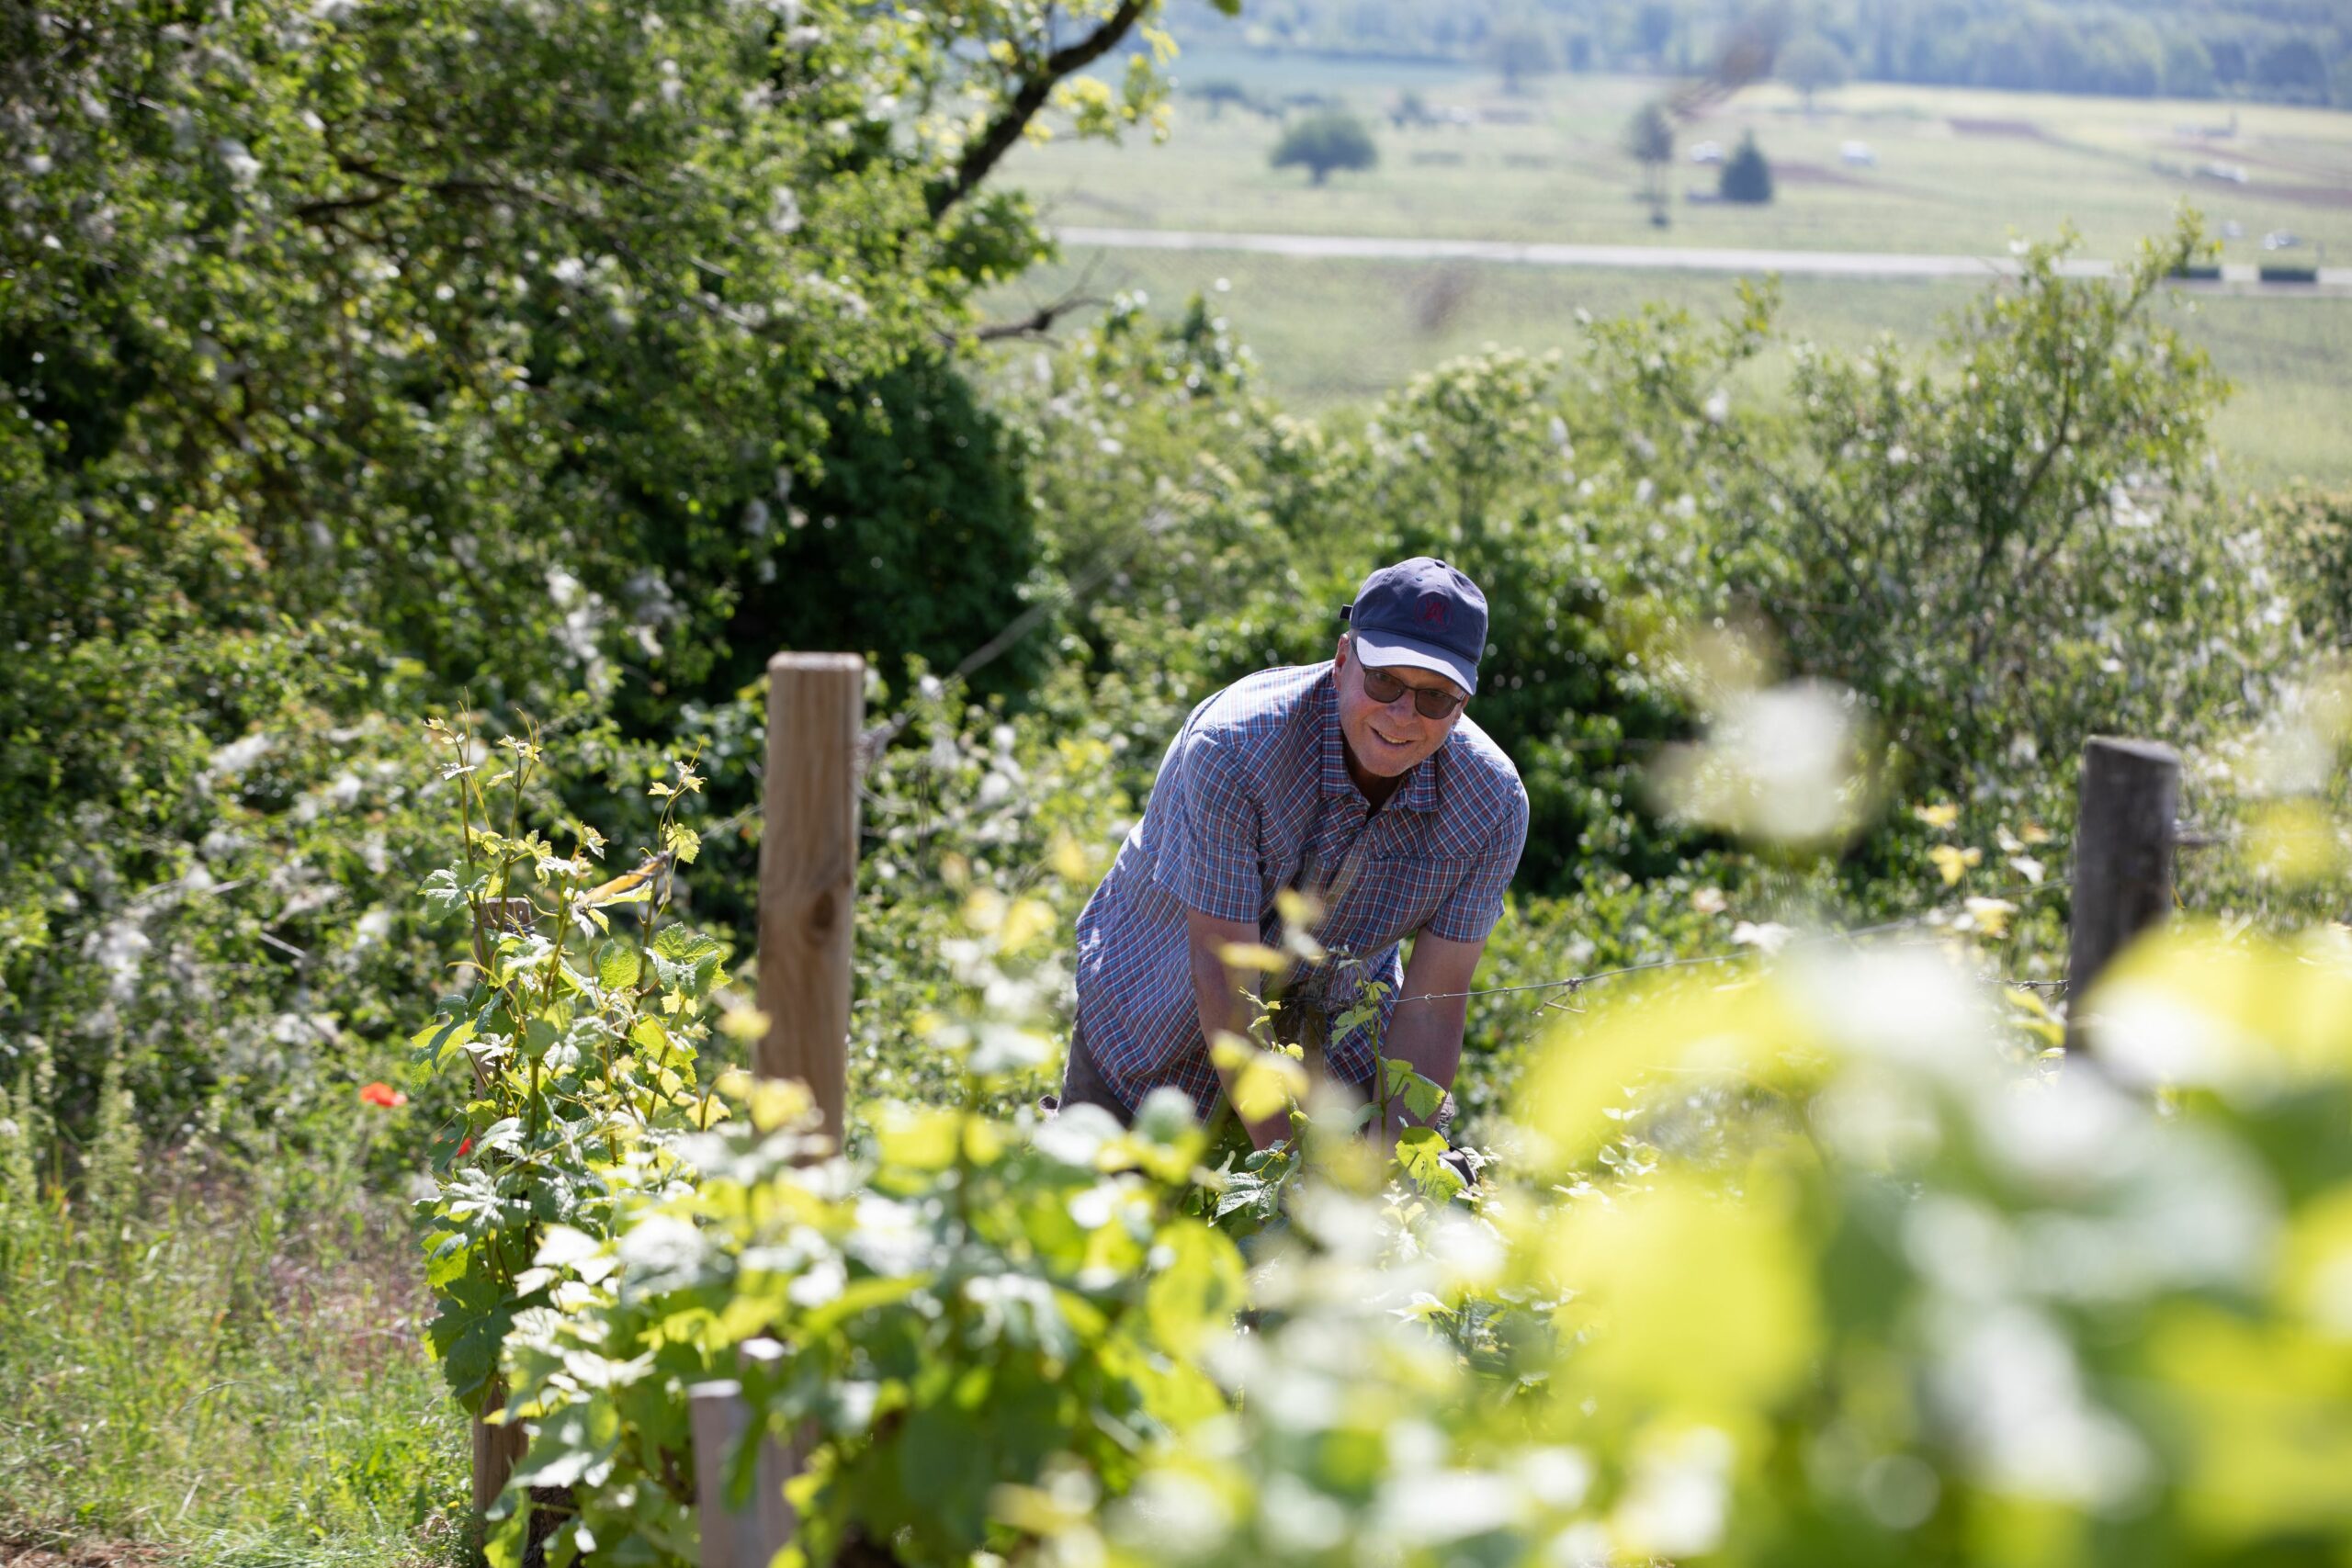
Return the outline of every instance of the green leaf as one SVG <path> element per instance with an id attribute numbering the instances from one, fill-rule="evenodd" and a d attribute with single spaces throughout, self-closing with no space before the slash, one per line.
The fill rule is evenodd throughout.
<path id="1" fill-rule="evenodd" d="M 469 893 L 481 891 L 480 882 L 469 886 L 460 884 L 454 869 L 443 868 L 429 874 L 419 890 L 427 902 L 443 910 L 466 908 Z"/>
<path id="2" fill-rule="evenodd" d="M 695 830 L 673 822 L 664 829 L 664 844 L 679 864 L 691 864 L 696 860 L 700 846 L 700 837 Z"/>
<path id="3" fill-rule="evenodd" d="M 1244 1278 L 1238 1253 L 1227 1238 L 1193 1221 L 1176 1220 L 1162 1227 L 1155 1237 L 1154 1257 L 1158 1263 L 1146 1289 L 1145 1311 L 1154 1341 L 1172 1354 L 1188 1358 L 1208 1337 L 1225 1328 L 1244 1300 Z"/>
<path id="4" fill-rule="evenodd" d="M 991 1455 L 1002 1438 L 990 1432 L 967 1410 L 944 1400 L 909 1412 L 899 1445 L 899 1482 L 906 1497 L 921 1500 L 928 1525 L 978 1546 L 993 1469 Z"/>
<path id="5" fill-rule="evenodd" d="M 596 1487 L 610 1475 L 620 1438 L 620 1416 L 614 1405 L 602 1400 L 568 1406 L 537 1423 L 524 1459 L 514 1472 L 510 1483 L 514 1486 Z"/>
<path id="6" fill-rule="evenodd" d="M 1413 1119 L 1425 1122 L 1434 1116 L 1442 1105 L 1446 1092 L 1443 1088 L 1413 1068 L 1409 1063 L 1398 1058 L 1390 1057 L 1384 1060 L 1383 1066 L 1389 1098 L 1393 1100 L 1401 1100 Z"/>
<path id="7" fill-rule="evenodd" d="M 602 1256 L 602 1245 L 594 1238 L 571 1225 L 558 1224 L 548 1226 L 533 1259 L 536 1265 L 555 1269 L 572 1269 L 593 1282 L 610 1271 L 613 1260 Z M 605 1267 L 592 1273 L 590 1269 L 600 1263 Z"/>
<path id="8" fill-rule="evenodd" d="M 476 1019 L 469 1017 L 438 1020 L 412 1036 L 413 1060 L 438 1068 L 453 1055 L 462 1050 L 476 1035 Z"/>
<path id="9" fill-rule="evenodd" d="M 599 985 L 608 992 L 632 988 L 638 984 L 641 972 L 640 958 L 635 945 L 617 942 L 606 942 L 597 953 L 597 976 Z"/>
<path id="10" fill-rule="evenodd" d="M 525 1124 L 518 1116 L 508 1116 L 493 1123 L 476 1139 L 476 1151 L 481 1152 L 500 1152 L 511 1155 L 520 1154 Z M 465 1174 L 478 1176 L 485 1176 L 477 1169 Z"/>
<path id="11" fill-rule="evenodd" d="M 483 1275 L 467 1274 L 451 1280 L 439 1296 L 439 1310 L 427 1327 L 427 1338 L 443 1367 L 444 1376 L 457 1400 L 470 1413 L 480 1414 L 483 1394 L 497 1371 L 500 1348 L 512 1323 L 517 1303 L 509 1298 L 502 1282 Z"/>
<path id="12" fill-rule="evenodd" d="M 1464 1190 L 1464 1180 L 1444 1158 L 1451 1147 L 1442 1134 L 1430 1127 L 1415 1127 L 1405 1130 L 1397 1139 L 1396 1160 L 1407 1175 L 1426 1196 L 1441 1201 L 1449 1201 Z"/>

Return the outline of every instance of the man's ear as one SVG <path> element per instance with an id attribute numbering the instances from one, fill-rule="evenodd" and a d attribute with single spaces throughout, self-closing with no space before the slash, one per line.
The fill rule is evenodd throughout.
<path id="1" fill-rule="evenodd" d="M 1347 635 L 1343 632 L 1337 640 L 1333 659 L 1335 672 L 1345 669 L 1347 663 L 1349 646 Z"/>

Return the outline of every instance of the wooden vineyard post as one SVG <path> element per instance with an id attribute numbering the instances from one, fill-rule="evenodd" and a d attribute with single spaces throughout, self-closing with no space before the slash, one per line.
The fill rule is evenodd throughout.
<path id="1" fill-rule="evenodd" d="M 759 891 L 758 975 L 760 1006 L 770 1022 L 753 1055 L 758 1077 L 800 1080 L 808 1087 L 826 1134 L 838 1145 L 844 1131 L 858 829 L 857 791 L 863 727 L 864 662 L 854 655 L 783 652 L 771 660 Z M 797 1523 L 782 1490 L 806 1460 L 798 1446 L 759 1438 L 752 1494 L 740 1510 L 728 1507 L 725 1483 L 729 1460 L 754 1420 L 740 1381 L 699 1383 L 690 1394 L 703 1568 L 762 1568 L 791 1540 Z M 771 1365 L 786 1353 L 774 1339 L 753 1339 L 740 1348 L 746 1368 Z"/>
<path id="2" fill-rule="evenodd" d="M 2172 906 L 2179 778 L 2179 757 L 2162 743 L 2094 737 L 2084 747 L 2075 836 L 2068 994 L 2067 1049 L 2075 1053 L 2086 1048 L 2084 1004 L 2090 989 L 2119 951 L 2142 931 L 2163 919 Z"/>
<path id="3" fill-rule="evenodd" d="M 842 1134 L 852 985 L 853 923 L 858 831 L 857 773 L 863 716 L 864 663 L 855 655 L 786 653 L 770 660 L 763 835 L 761 854 L 758 968 L 760 1006 L 771 1021 L 755 1052 L 754 1070 L 761 1077 L 799 1079 L 808 1085 L 835 1144 Z"/>
<path id="4" fill-rule="evenodd" d="M 740 1381 L 731 1379 L 697 1383 L 689 1390 L 691 1435 L 695 1466 L 700 1568 L 765 1568 L 776 1551 L 791 1540 L 798 1520 L 783 1492 L 784 1483 L 800 1470 L 806 1458 L 798 1444 L 784 1445 L 764 1435 L 759 1439 L 750 1495 L 740 1508 L 728 1506 L 727 1481 L 730 1460 L 752 1426 L 753 1415 Z M 772 1338 L 747 1340 L 739 1349 L 740 1359 L 748 1366 L 772 1367 L 786 1354 L 784 1346 Z"/>
<path id="5" fill-rule="evenodd" d="M 472 1489 L 473 1516 L 479 1528 L 525 1454 L 528 1434 L 519 1421 L 492 1427 L 477 1416 L 471 1421 Z M 493 1381 L 484 1401 L 485 1410 L 503 1405 L 506 1397 L 503 1382 Z"/>
<path id="6" fill-rule="evenodd" d="M 750 1408 L 738 1380 L 729 1379 L 697 1382 L 688 1388 L 691 1435 L 695 1468 L 700 1568 L 732 1568 L 766 1560 L 754 1558 L 755 1544 L 746 1538 L 749 1509 L 740 1512 L 728 1509 L 725 1499 L 727 1461 L 750 1426 Z"/>
<path id="7" fill-rule="evenodd" d="M 491 1427 L 478 1416 L 470 1422 L 473 1520 L 478 1530 L 486 1528 L 486 1516 L 526 1452 L 528 1433 L 520 1422 Z M 490 974 L 492 946 L 501 933 L 529 931 L 535 924 L 536 908 L 528 897 L 505 897 L 483 902 L 471 940 L 475 963 L 485 978 Z M 493 1380 L 483 1398 L 483 1410 L 493 1410 L 504 1405 L 506 1395 L 503 1381 Z M 488 1089 L 490 1076 L 482 1062 L 468 1054 L 478 1087 Z"/>

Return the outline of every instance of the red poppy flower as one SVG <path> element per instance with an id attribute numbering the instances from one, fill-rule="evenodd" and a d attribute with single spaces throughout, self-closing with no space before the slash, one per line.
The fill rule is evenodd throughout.
<path id="1" fill-rule="evenodd" d="M 383 1108 L 396 1108 L 407 1104 L 407 1095 L 380 1081 L 366 1084 L 358 1093 L 364 1103 Z"/>

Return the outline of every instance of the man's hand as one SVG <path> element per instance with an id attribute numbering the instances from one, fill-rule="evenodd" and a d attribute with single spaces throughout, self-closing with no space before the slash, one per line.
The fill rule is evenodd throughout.
<path id="1" fill-rule="evenodd" d="M 1459 1066 L 1468 990 L 1482 953 L 1485 942 L 1453 942 L 1424 931 L 1417 938 L 1404 973 L 1399 996 L 1384 1044 L 1384 1055 L 1403 1061 L 1450 1092 Z M 1416 1123 L 1401 1102 L 1392 1098 L 1381 1136 L 1384 1151 L 1393 1153 L 1398 1133 Z"/>
<path id="2" fill-rule="evenodd" d="M 1223 962 L 1222 953 L 1228 944 L 1254 945 L 1261 940 L 1260 931 L 1249 922 L 1219 919 L 1188 908 L 1187 919 L 1191 972 L 1203 1037 L 1228 1100 L 1233 1102 L 1238 1073 L 1216 1061 L 1214 1046 L 1221 1032 L 1248 1039 L 1249 1006 L 1238 983 Z M 1242 1119 L 1254 1147 L 1263 1149 L 1290 1134 L 1287 1109 L 1256 1121 Z"/>

